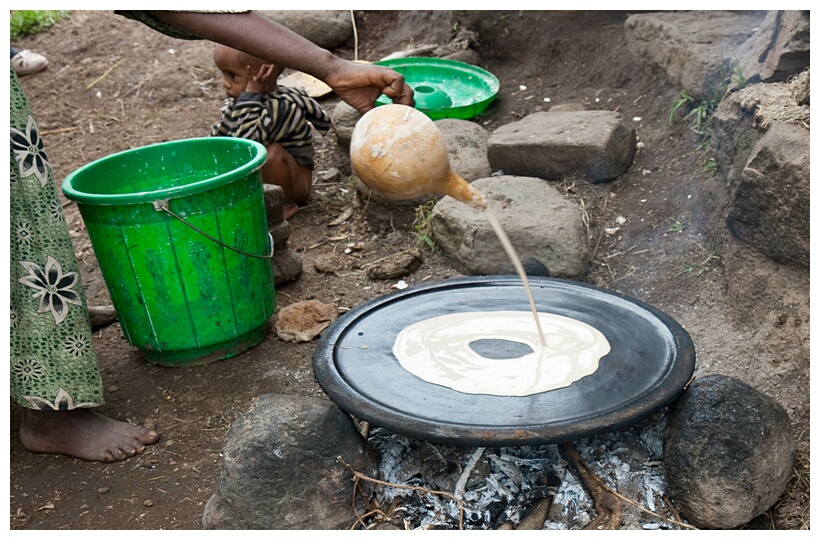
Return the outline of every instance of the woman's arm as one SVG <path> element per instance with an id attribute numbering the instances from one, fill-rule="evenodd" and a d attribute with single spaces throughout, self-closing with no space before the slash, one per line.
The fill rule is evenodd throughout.
<path id="1" fill-rule="evenodd" d="M 375 100 L 383 93 L 399 104 L 414 105 L 413 90 L 406 84 L 402 75 L 385 67 L 352 62 L 338 57 L 258 12 L 234 13 L 216 13 L 165 11 L 152 11 L 152 16 L 184 32 L 238 49 L 252 55 L 311 75 L 325 82 L 346 102 L 363 113 L 373 108 Z"/>

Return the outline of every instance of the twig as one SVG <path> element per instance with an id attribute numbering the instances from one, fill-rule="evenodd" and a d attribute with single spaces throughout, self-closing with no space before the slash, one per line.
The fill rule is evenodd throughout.
<path id="1" fill-rule="evenodd" d="M 352 511 L 356 517 L 356 521 L 351 527 L 351 531 L 355 528 L 358 523 L 363 528 L 367 528 L 363 520 L 366 515 L 364 516 L 360 516 L 357 509 L 356 504 L 356 493 L 359 492 L 366 501 L 365 495 L 362 491 L 359 482 L 359 478 L 354 478 L 353 495 L 351 502 Z"/>
<path id="2" fill-rule="evenodd" d="M 119 99 L 121 99 L 126 96 L 132 92 L 137 91 L 139 87 L 139 83 L 138 85 L 135 85 L 131 86 L 117 96 L 115 96 Z"/>
<path id="3" fill-rule="evenodd" d="M 592 498 L 597 517 L 583 529 L 588 530 L 616 530 L 621 524 L 622 515 L 620 498 L 611 496 L 614 495 L 596 475 L 586 466 L 577 450 L 571 443 L 563 443 L 558 445 L 560 455 L 575 468 L 581 481 L 589 492 Z"/>
<path id="4" fill-rule="evenodd" d="M 594 260 L 598 250 L 602 236 L 605 231 L 605 227 L 602 227 L 600 231 L 594 248 L 591 255 L 590 260 Z"/>
<path id="5" fill-rule="evenodd" d="M 362 265 L 361 266 L 362 269 L 367 268 L 381 262 L 385 260 L 393 257 L 397 257 L 399 255 L 405 254 L 408 252 L 401 252 L 397 254 L 395 253 L 394 253 L 369 262 Z"/>
<path id="6" fill-rule="evenodd" d="M 360 420 L 352 415 L 350 415 L 353 422 L 357 429 L 364 439 L 366 439 L 369 437 L 370 425 L 368 421 Z"/>
<path id="7" fill-rule="evenodd" d="M 183 420 L 175 419 L 178 420 L 174 423 L 164 428 L 165 431 L 168 431 L 173 428 L 180 425 L 188 424 L 203 420 L 205 418 L 203 417 L 199 417 L 201 418 L 197 418 L 189 420 Z"/>
<path id="8" fill-rule="evenodd" d="M 456 484 L 454 491 L 454 496 L 461 498 L 463 494 L 466 484 L 476 464 L 484 452 L 484 447 L 480 447 L 476 449 L 467 462 Z"/>
<path id="9" fill-rule="evenodd" d="M 355 484 L 360 480 L 365 480 L 377 484 L 400 489 L 407 489 L 415 491 L 419 491 L 430 494 L 444 496 L 456 502 L 459 508 L 459 519 L 458 526 L 459 530 L 463 530 L 463 520 L 464 508 L 463 501 L 459 498 L 450 493 L 428 489 L 420 486 L 411 486 L 392 483 L 372 478 L 354 470 L 350 465 L 346 463 L 342 457 L 338 455 L 337 460 L 345 466 L 353 478 Z"/>
<path id="10" fill-rule="evenodd" d="M 351 527 L 351 531 L 359 523 L 363 528 L 367 528 L 367 525 L 364 524 L 363 520 L 374 515 L 380 515 L 388 521 L 390 520 L 390 516 L 389 516 L 379 509 L 374 509 L 360 516 L 357 515 L 357 522 Z"/>
<path id="11" fill-rule="evenodd" d="M 87 86 L 87 90 L 91 89 L 109 75 L 113 70 L 124 62 L 125 62 L 126 58 L 123 58 L 117 62 L 113 65 L 105 72 L 99 77 L 93 81 Z"/>
<path id="12" fill-rule="evenodd" d="M 515 530 L 542 530 L 552 505 L 553 499 L 553 495 L 547 495 L 534 503 L 528 508 L 526 513 L 517 526 L 515 526 Z"/>
<path id="13" fill-rule="evenodd" d="M 649 510 L 638 503 L 618 493 L 603 483 L 583 462 L 577 450 L 569 443 L 559 444 L 559 451 L 562 457 L 573 465 L 578 472 L 582 482 L 586 486 L 593 498 L 595 508 L 599 516 L 585 528 L 591 528 L 600 519 L 605 522 L 611 522 L 610 516 L 603 516 L 598 502 L 604 503 L 600 506 L 605 506 L 604 511 L 617 510 L 618 519 L 620 520 L 620 505 L 615 509 L 611 508 L 611 500 L 607 501 L 608 497 L 602 497 L 599 502 L 600 492 L 604 491 L 622 501 L 626 502 L 636 508 L 665 522 L 689 529 L 697 530 L 697 528 L 677 520 L 666 517 Z"/>
<path id="14" fill-rule="evenodd" d="M 672 519 L 649 510 L 638 503 L 620 494 L 606 486 L 603 487 L 612 494 L 643 512 L 662 520 L 662 521 L 682 527 L 694 530 L 699 530 L 695 527 L 674 519 Z"/>
<path id="15" fill-rule="evenodd" d="M 601 227 L 595 247 L 590 258 L 591 260 L 595 258 L 602 237 L 604 232 L 605 227 Z M 602 216 L 606 210 L 607 204 L 608 204 L 609 196 L 605 196 L 603 206 L 599 213 Z M 589 226 L 587 223 L 587 228 L 589 231 Z"/>
<path id="16" fill-rule="evenodd" d="M 70 126 L 68 127 L 61 128 L 50 130 L 45 130 L 40 132 L 41 135 L 45 135 L 54 134 L 72 131 L 79 129 L 78 126 Z"/>

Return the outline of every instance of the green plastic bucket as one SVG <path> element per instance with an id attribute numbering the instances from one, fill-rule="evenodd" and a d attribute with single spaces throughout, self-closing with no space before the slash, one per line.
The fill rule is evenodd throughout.
<path id="1" fill-rule="evenodd" d="M 266 158 L 266 149 L 259 143 L 239 138 L 209 137 L 173 141 L 133 149 L 99 159 L 69 174 L 61 185 L 65 196 L 77 203 L 126 338 L 141 350 L 148 362 L 171 367 L 205 364 L 237 355 L 258 344 L 268 332 L 268 320 L 276 309 L 272 261 L 273 242 L 268 232 L 260 169 Z"/>

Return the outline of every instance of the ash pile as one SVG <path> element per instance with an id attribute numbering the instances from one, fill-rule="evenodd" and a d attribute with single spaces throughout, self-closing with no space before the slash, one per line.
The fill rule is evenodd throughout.
<path id="1" fill-rule="evenodd" d="M 370 529 L 462 529 L 491 530 L 502 529 L 567 530 L 587 528 L 656 529 L 685 529 L 667 496 L 662 464 L 663 436 L 666 421 L 664 415 L 658 415 L 623 431 L 604 434 L 569 443 L 495 448 L 451 446 L 413 439 L 378 428 L 371 429 L 369 441 L 379 454 L 380 483 L 374 485 L 369 511 L 361 517 L 359 526 Z"/>

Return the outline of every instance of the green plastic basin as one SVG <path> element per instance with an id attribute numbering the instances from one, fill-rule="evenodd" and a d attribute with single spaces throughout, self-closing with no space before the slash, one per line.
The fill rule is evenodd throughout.
<path id="1" fill-rule="evenodd" d="M 407 82 L 414 90 L 417 109 L 423 112 L 433 120 L 446 118 L 467 119 L 474 117 L 483 112 L 495 98 L 499 89 L 499 81 L 493 74 L 476 66 L 462 62 L 437 58 L 415 57 L 408 57 L 385 60 L 375 63 L 390 68 L 402 74 Z M 391 99 L 383 94 L 377 101 L 377 106 L 392 103 Z"/>

